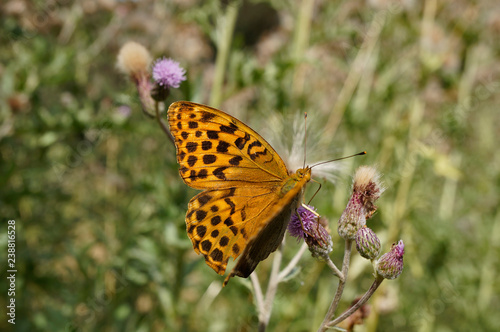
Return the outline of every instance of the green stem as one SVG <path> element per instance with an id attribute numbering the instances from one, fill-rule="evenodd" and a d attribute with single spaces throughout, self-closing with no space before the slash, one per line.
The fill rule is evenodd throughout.
<path id="1" fill-rule="evenodd" d="M 230 47 L 239 7 L 240 1 L 238 0 L 231 3 L 227 6 L 226 15 L 219 23 L 217 27 L 218 30 L 222 30 L 221 35 L 217 42 L 217 54 L 213 84 L 210 99 L 210 105 L 216 108 L 220 106 L 222 98 L 222 87 L 224 80 L 225 72 L 229 54 Z"/>
<path id="2" fill-rule="evenodd" d="M 159 103 L 157 102 L 155 102 L 155 109 L 156 119 L 162 130 L 167 136 L 174 145 L 174 139 L 172 135 L 163 121 L 160 116 L 159 107 Z"/>
<path id="3" fill-rule="evenodd" d="M 368 301 L 369 298 L 373 295 L 376 290 L 380 285 L 384 279 L 382 278 L 377 278 L 373 283 L 370 288 L 356 304 L 351 307 L 338 317 L 334 320 L 330 322 L 325 326 L 330 327 L 332 327 L 338 324 L 350 316 L 364 304 Z"/>
<path id="4" fill-rule="evenodd" d="M 331 319 L 333 318 L 343 293 L 344 288 L 347 280 L 348 270 L 349 267 L 352 248 L 352 240 L 346 239 L 345 242 L 344 258 L 343 261 L 342 272 L 343 278 L 339 278 L 339 284 L 336 293 L 328 311 L 318 331 L 318 332 L 322 332 L 327 330 Z"/>

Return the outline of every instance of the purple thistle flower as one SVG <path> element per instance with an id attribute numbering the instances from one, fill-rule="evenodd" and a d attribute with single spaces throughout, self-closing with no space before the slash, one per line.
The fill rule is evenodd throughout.
<path id="1" fill-rule="evenodd" d="M 297 213 L 293 213 L 288 226 L 288 230 L 290 235 L 299 239 L 304 239 L 308 246 L 314 257 L 325 255 L 332 251 L 332 240 L 330 235 L 318 219 L 318 215 L 312 212 L 317 210 L 312 206 L 307 206 L 313 211 L 311 211 L 301 206 L 297 209 Z"/>
<path id="2" fill-rule="evenodd" d="M 180 66 L 180 64 L 172 59 L 163 57 L 164 58 L 157 59 L 153 65 L 152 74 L 153 78 L 157 84 L 165 88 L 178 88 L 182 81 L 186 80 L 186 70 Z"/>
<path id="3" fill-rule="evenodd" d="M 391 250 L 387 253 L 382 256 L 376 263 L 376 271 L 379 276 L 386 279 L 394 279 L 398 277 L 402 273 L 403 267 L 404 244 L 402 240 L 397 243 L 393 244 Z"/>
<path id="4" fill-rule="evenodd" d="M 361 256 L 368 259 L 372 260 L 376 258 L 380 253 L 381 246 L 380 241 L 376 234 L 369 228 L 364 226 L 358 230 L 355 236 L 356 247 Z"/>

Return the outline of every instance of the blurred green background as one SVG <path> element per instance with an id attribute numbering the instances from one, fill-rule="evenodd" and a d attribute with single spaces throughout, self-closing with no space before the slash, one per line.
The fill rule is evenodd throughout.
<path id="1" fill-rule="evenodd" d="M 500 278 L 499 154 L 493 149 L 499 145 L 500 121 L 500 6 L 497 1 L 328 1 L 324 0 L 227 2 L 191 0 L 161 1 L 69 0 L 41 1 L 7 0 L 0 5 L 0 215 L 2 219 L 0 267 L 0 307 L 5 309 L 8 301 L 6 272 L 7 220 L 16 219 L 16 331 L 256 331 L 257 314 L 248 280 L 236 278 L 218 294 L 215 290 L 222 281 L 194 252 L 185 231 L 184 216 L 189 199 L 196 193 L 179 179 L 174 148 L 155 123 L 142 114 L 134 84 L 116 69 L 116 54 L 123 43 L 133 40 L 145 45 L 155 57 L 170 56 L 186 68 L 188 79 L 166 101 L 191 100 L 216 106 L 244 121 L 267 138 L 271 129 L 289 146 L 297 137 L 289 124 L 307 111 L 312 128 L 308 133 L 308 156 L 329 159 L 365 150 L 369 155 L 338 163 L 344 168 L 334 185 L 326 181 L 314 204 L 330 221 L 335 249 L 331 258 L 340 265 L 342 250 L 335 224 L 347 202 L 352 171 L 361 164 L 377 165 L 388 189 L 378 202 L 379 210 L 369 224 L 378 234 L 386 251 L 399 238 L 405 241 L 405 270 L 398 279 L 384 282 L 371 301 L 371 317 L 355 331 L 497 331 L 500 326 Z M 305 253 L 293 278 L 280 285 L 270 321 L 269 331 L 316 331 L 338 285 L 326 267 Z M 355 253 L 340 310 L 366 291 L 372 280 L 370 264 Z M 286 264 L 300 245 L 289 238 L 284 252 Z M 261 280 L 267 280 L 271 258 L 256 268 Z M 0 330 L 12 329 L 1 309 Z M 234 31 L 231 36 L 231 15 L 239 12 Z M 227 64 L 215 64 L 227 48 Z M 310 197 L 317 185 L 311 185 L 306 196 Z"/>

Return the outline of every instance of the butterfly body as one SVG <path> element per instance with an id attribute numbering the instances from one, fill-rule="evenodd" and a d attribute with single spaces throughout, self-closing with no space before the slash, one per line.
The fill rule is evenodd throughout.
<path id="1" fill-rule="evenodd" d="M 227 278 L 224 284 L 233 276 L 248 277 L 253 271 L 259 262 L 268 257 L 281 243 L 292 213 L 300 203 L 304 188 L 311 176 L 311 169 L 307 167 L 290 174 L 283 161 L 276 152 L 260 135 L 237 119 L 221 111 L 204 105 L 184 101 L 172 103 L 168 111 L 168 119 L 171 132 L 175 140 L 180 175 L 184 182 L 193 188 L 204 190 L 190 200 L 186 217 L 187 231 L 196 252 L 204 255 L 207 264 L 219 274 L 224 274 L 229 257 L 240 258 Z"/>

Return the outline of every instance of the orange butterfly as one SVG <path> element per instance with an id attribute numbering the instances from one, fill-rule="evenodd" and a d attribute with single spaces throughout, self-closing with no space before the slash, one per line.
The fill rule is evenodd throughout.
<path id="1" fill-rule="evenodd" d="M 291 216 L 300 203 L 304 187 L 311 177 L 311 167 L 299 169 L 294 173 L 289 172 L 280 156 L 259 134 L 237 119 L 219 110 L 203 105 L 181 100 L 170 105 L 168 112 L 170 131 L 175 139 L 180 176 L 189 187 L 204 190 L 190 200 L 186 217 L 187 232 L 195 251 L 204 255 L 207 264 L 221 276 L 225 273 L 229 257 L 240 258 L 224 282 L 224 287 L 232 276 L 246 277 L 252 273 L 258 264 L 276 250 L 281 243 Z"/>

